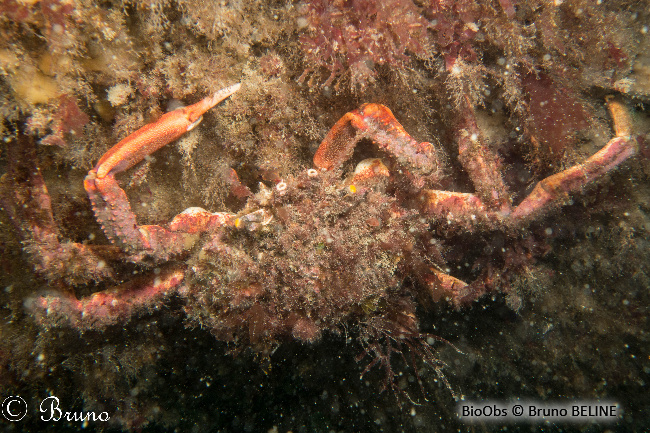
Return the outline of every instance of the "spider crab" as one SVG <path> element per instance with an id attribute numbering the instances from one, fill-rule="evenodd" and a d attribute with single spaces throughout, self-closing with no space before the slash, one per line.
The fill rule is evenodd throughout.
<path id="1" fill-rule="evenodd" d="M 314 342 L 326 331 L 339 331 L 347 324 L 358 324 L 367 337 L 388 337 L 392 342 L 387 349 L 366 342 L 368 351 L 385 360 L 403 343 L 425 358 L 436 361 L 427 344 L 416 344 L 422 340 L 415 312 L 416 299 L 448 299 L 456 308 L 468 304 L 498 286 L 487 276 L 469 284 L 449 274 L 443 252 L 444 239 L 433 234 L 432 223 L 468 233 L 495 230 L 513 234 L 561 206 L 571 196 L 638 153 L 638 143 L 631 135 L 629 117 L 623 105 L 613 99 L 607 101 L 616 134 L 603 148 L 582 163 L 540 181 L 529 195 L 514 207 L 507 187 L 497 168 L 497 157 L 481 144 L 481 134 L 468 101 L 457 135 L 460 161 L 475 186 L 475 193 L 465 193 L 430 189 L 439 182 L 441 161 L 433 144 L 414 140 L 384 105 L 366 104 L 342 117 L 327 134 L 313 158 L 314 166 L 272 185 L 261 184 L 238 214 L 189 208 L 165 225 L 139 225 L 126 196 L 114 176 L 197 125 L 202 114 L 238 90 L 237 84 L 188 107 L 166 114 L 162 119 L 135 132 L 107 152 L 87 176 L 84 184 L 96 217 L 113 246 L 59 243 L 46 189 L 32 155 L 17 155 L 14 145 L 12 166 L 3 183 L 15 205 L 8 207 L 13 220 L 19 223 L 37 270 L 54 280 L 58 273 L 75 283 L 74 276 L 88 281 L 111 277 L 111 263 L 124 259 L 149 269 L 151 275 L 77 299 L 73 291 L 61 289 L 29 300 L 27 307 L 43 326 L 70 326 L 80 329 L 97 329 L 126 322 L 133 316 L 156 307 L 173 293 L 185 301 L 185 310 L 190 322 L 211 330 L 218 339 L 260 348 L 287 338 Z M 362 160 L 346 179 L 341 179 L 342 168 L 361 139 L 372 140 L 388 158 L 387 165 L 379 159 Z"/>

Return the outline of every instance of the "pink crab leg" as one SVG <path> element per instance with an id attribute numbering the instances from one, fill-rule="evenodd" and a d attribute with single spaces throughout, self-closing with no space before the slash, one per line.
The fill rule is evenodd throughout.
<path id="1" fill-rule="evenodd" d="M 608 106 L 613 120 L 616 136 L 599 151 L 584 162 L 540 181 L 529 195 L 513 210 L 503 200 L 501 207 L 496 209 L 484 202 L 475 194 L 441 191 L 423 190 L 419 197 L 423 213 L 446 220 L 448 224 L 459 226 L 471 231 L 479 226 L 492 228 L 501 227 L 521 228 L 558 206 L 571 195 L 579 191 L 587 184 L 594 181 L 615 168 L 638 152 L 638 143 L 631 136 L 631 122 L 628 111 L 622 103 L 608 98 Z M 481 177 L 480 170 L 473 174 Z"/>
<path id="2" fill-rule="evenodd" d="M 110 175 L 102 179 L 93 178 L 92 171 L 84 181 L 85 187 L 92 205 L 97 220 L 108 238 L 129 253 L 134 254 L 144 252 L 162 261 L 186 251 L 192 247 L 202 232 L 213 230 L 221 226 L 234 224 L 234 215 L 222 212 L 212 213 L 200 208 L 190 208 L 175 217 L 167 228 L 156 225 L 138 225 L 125 192 L 120 187 L 114 177 Z"/>
<path id="3" fill-rule="evenodd" d="M 434 147 L 428 142 L 417 142 L 407 133 L 388 108 L 380 104 L 371 103 L 362 105 L 359 109 L 346 113 L 331 129 L 321 143 L 313 159 L 314 164 L 317 168 L 325 170 L 332 170 L 339 167 L 351 157 L 355 146 L 362 138 L 369 138 L 381 148 L 396 158 L 398 163 L 403 167 L 409 170 L 413 170 L 413 175 L 426 175 L 433 176 L 438 172 L 439 164 Z"/>
<path id="4" fill-rule="evenodd" d="M 113 273 L 111 263 L 123 260 L 123 253 L 116 246 L 98 245 L 89 245 L 61 240 L 59 229 L 53 217 L 51 198 L 37 162 L 36 148 L 32 137 L 19 133 L 15 139 L 7 142 L 7 172 L 0 180 L 0 203 L 9 218 L 16 227 L 22 241 L 23 249 L 27 254 L 35 272 L 52 283 L 61 282 L 66 285 L 82 284 L 92 280 L 97 281 L 110 277 Z"/>
<path id="5" fill-rule="evenodd" d="M 459 161 L 472 180 L 477 195 L 492 208 L 507 213 L 511 211 L 511 203 L 507 188 L 501 175 L 502 169 L 498 156 L 482 141 L 480 131 L 478 127 L 474 110 L 468 97 L 466 95 L 457 137 L 459 156 Z"/>
<path id="6" fill-rule="evenodd" d="M 530 194 L 518 205 L 510 216 L 512 226 L 521 226 L 532 220 L 538 218 L 564 200 L 571 194 L 578 192 L 587 184 L 594 181 L 615 168 L 639 151 L 637 140 L 631 137 L 631 121 L 626 107 L 620 102 L 613 99 L 607 99 L 608 107 L 613 120 L 616 136 L 612 139 L 600 150 L 584 162 L 544 179 L 538 183 Z"/>
<path id="7" fill-rule="evenodd" d="M 239 90 L 240 83 L 218 90 L 214 95 L 207 97 L 192 105 L 169 112 L 155 122 L 147 124 L 119 142 L 103 155 L 98 162 L 94 170 L 97 178 L 101 179 L 110 173 L 115 174 L 131 167 L 140 161 L 147 155 L 152 153 L 178 138 L 195 127 L 202 119 L 204 113 Z"/>
<path id="8" fill-rule="evenodd" d="M 101 329 L 111 325 L 125 323 L 136 313 L 154 308 L 165 298 L 176 292 L 184 278 L 184 271 L 179 268 L 162 272 L 154 277 L 143 277 L 110 289 L 95 293 L 79 300 L 74 295 L 66 293 L 60 293 L 28 299 L 25 303 L 27 309 L 31 311 L 38 323 L 50 327 L 65 324 L 81 330 L 94 329 Z"/>
<path id="9" fill-rule="evenodd" d="M 434 217 L 438 220 L 444 220 L 448 225 L 461 226 L 470 232 L 479 227 L 486 227 L 495 228 L 499 226 L 501 221 L 501 214 L 491 209 L 475 194 L 448 191 L 432 190 L 423 190 L 419 196 L 421 212 L 425 214 Z"/>
<path id="10" fill-rule="evenodd" d="M 487 290 L 484 285 L 480 285 L 468 284 L 456 278 L 434 268 L 430 268 L 430 272 L 424 277 L 424 282 L 428 288 L 432 299 L 436 302 L 443 299 L 451 303 L 457 308 L 466 306 L 482 296 Z"/>
<path id="11" fill-rule="evenodd" d="M 423 190 L 419 197 L 423 213 L 442 219 L 451 225 L 460 226 L 470 231 L 480 227 L 488 227 L 495 228 L 501 224 L 501 218 L 512 211 L 508 190 L 501 175 L 499 159 L 482 141 L 474 110 L 467 96 L 462 107 L 463 112 L 459 124 L 459 131 L 457 136 L 459 160 L 473 182 L 476 193 L 467 193 L 433 190 Z"/>
<path id="12" fill-rule="evenodd" d="M 211 230 L 222 225 L 231 224 L 233 220 L 232 215 L 224 213 L 211 213 L 199 208 L 191 208 L 176 217 L 168 229 L 157 225 L 139 226 L 126 195 L 115 179 L 115 174 L 137 163 L 147 155 L 174 140 L 195 126 L 200 120 L 203 113 L 238 90 L 241 85 L 237 84 L 216 92 L 213 96 L 204 99 L 196 104 L 168 113 L 152 124 L 146 125 L 123 140 L 107 152 L 85 179 L 84 184 L 97 219 L 109 239 L 130 253 L 139 253 L 143 252 L 160 260 L 164 260 L 188 250 L 198 238 L 200 231 Z"/>

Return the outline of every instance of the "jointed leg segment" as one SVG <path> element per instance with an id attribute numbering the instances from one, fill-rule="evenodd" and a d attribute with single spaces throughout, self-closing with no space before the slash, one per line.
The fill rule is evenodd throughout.
<path id="1" fill-rule="evenodd" d="M 167 113 L 156 122 L 146 125 L 121 141 L 106 153 L 85 179 L 84 185 L 92 204 L 96 216 L 108 238 L 130 253 L 135 254 L 141 253 L 154 257 L 159 260 L 166 260 L 191 248 L 198 237 L 198 229 L 211 230 L 222 225 L 231 223 L 231 218 L 226 214 L 212 214 L 206 211 L 195 209 L 177 216 L 168 228 L 156 225 L 139 226 L 132 211 L 126 194 L 120 187 L 115 179 L 115 174 L 132 166 L 149 154 L 178 138 L 198 124 L 205 112 L 238 90 L 241 85 L 237 84 L 221 90 L 195 104 Z"/>
<path id="2" fill-rule="evenodd" d="M 471 231 L 478 227 L 500 227 L 521 228 L 562 202 L 568 195 L 576 193 L 586 185 L 612 170 L 638 152 L 638 147 L 634 139 L 630 137 L 630 120 L 625 106 L 613 99 L 608 99 L 608 105 L 617 135 L 602 149 L 584 162 L 540 181 L 531 194 L 516 207 L 512 207 L 507 188 L 501 176 L 497 156 L 481 143 L 480 134 L 470 102 L 466 101 L 458 132 L 459 158 L 475 185 L 476 193 L 465 193 L 445 191 L 423 190 L 419 197 L 422 212 L 453 225 L 457 225 Z M 437 171 L 439 162 L 432 145 L 428 142 L 420 143 L 413 139 L 398 122 L 387 107 L 377 104 L 365 104 L 360 108 L 344 115 L 334 126 L 322 142 L 314 157 L 314 163 L 317 168 L 329 170 L 337 168 L 350 157 L 357 142 L 362 138 L 369 138 L 395 157 L 414 177 Z"/>

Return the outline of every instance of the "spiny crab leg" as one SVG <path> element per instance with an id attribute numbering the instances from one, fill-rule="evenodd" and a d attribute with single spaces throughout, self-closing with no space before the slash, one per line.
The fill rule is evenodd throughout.
<path id="1" fill-rule="evenodd" d="M 475 111 L 467 95 L 463 102 L 461 118 L 458 127 L 457 139 L 459 156 L 459 161 L 472 180 L 476 193 L 484 203 L 489 204 L 490 208 L 498 209 L 503 213 L 511 212 L 511 202 L 506 185 L 501 174 L 503 170 L 498 157 L 483 141 L 477 123 Z"/>
<path id="2" fill-rule="evenodd" d="M 429 273 L 423 277 L 423 281 L 428 288 L 432 299 L 435 303 L 442 299 L 451 303 L 457 308 L 466 306 L 486 293 L 487 288 L 483 285 L 478 285 L 468 284 L 454 277 L 434 268 L 430 268 Z"/>
<path id="3" fill-rule="evenodd" d="M 598 152 L 582 163 L 540 181 L 531 194 L 513 209 L 507 189 L 499 172 L 499 159 L 484 148 L 480 141 L 480 133 L 470 102 L 465 100 L 464 117 L 460 122 L 459 143 L 459 158 L 475 184 L 476 193 L 466 193 L 423 189 L 419 197 L 422 212 L 447 223 L 471 231 L 479 227 L 506 228 L 521 228 L 563 202 L 569 196 L 613 169 L 638 152 L 638 144 L 631 136 L 629 115 L 624 105 L 612 98 L 607 98 L 607 104 L 613 120 L 616 136 Z M 438 167 L 438 160 L 432 145 L 426 142 L 420 143 L 413 139 L 398 122 L 387 107 L 379 104 L 365 104 L 358 109 L 346 114 L 334 125 L 321 144 L 314 157 L 314 165 L 321 170 L 330 170 L 338 168 L 350 157 L 357 142 L 364 137 L 370 139 L 396 158 L 398 163 L 410 171 L 415 179 L 436 171 Z"/>
<path id="4" fill-rule="evenodd" d="M 416 178 L 420 176 L 435 176 L 440 166 L 435 149 L 431 143 L 425 142 L 418 142 L 409 135 L 387 107 L 381 104 L 369 103 L 362 105 L 359 109 L 346 113 L 331 129 L 321 143 L 313 159 L 314 165 L 318 168 L 324 170 L 332 170 L 338 168 L 351 157 L 355 146 L 362 138 L 369 138 L 381 148 L 396 158 L 398 163 L 404 168 L 411 171 Z"/>
<path id="5" fill-rule="evenodd" d="M 553 206 L 570 195 L 580 190 L 589 183 L 599 178 L 619 165 L 637 153 L 639 149 L 637 141 L 631 137 L 631 120 L 627 108 L 620 102 L 613 98 L 607 98 L 607 104 L 614 124 L 615 136 L 601 149 L 582 163 L 574 166 L 540 181 L 529 195 L 518 205 L 510 216 L 518 225 L 522 225 L 537 218 L 546 212 Z"/>
<path id="6" fill-rule="evenodd" d="M 475 194 L 449 191 L 435 190 L 428 190 L 424 189 L 419 195 L 420 207 L 422 213 L 433 217 L 438 221 L 444 221 L 450 226 L 459 226 L 469 231 L 472 231 L 479 227 L 496 227 L 500 225 L 502 216 L 492 210 Z"/>
<path id="7" fill-rule="evenodd" d="M 53 215 L 51 200 L 44 178 L 38 165 L 36 147 L 32 137 L 19 132 L 16 138 L 7 142 L 7 171 L 0 179 L 0 202 L 1 206 L 17 229 L 22 241 L 23 248 L 32 264 L 35 272 L 49 281 L 52 286 L 60 284 L 67 286 L 102 280 L 113 277 L 112 263 L 123 260 L 123 254 L 116 246 L 100 245 L 89 245 L 63 240 Z"/>
<path id="8" fill-rule="evenodd" d="M 177 291 L 184 277 L 184 270 L 180 269 L 165 270 L 155 277 L 147 276 L 132 280 L 119 286 L 93 294 L 79 300 L 71 293 L 56 293 L 29 299 L 25 302 L 26 308 L 33 313 L 37 322 L 47 325 L 58 324 L 66 324 L 81 330 L 92 329 L 100 329 L 111 325 L 125 323 L 136 313 L 156 306 L 164 299 Z"/>
<path id="9" fill-rule="evenodd" d="M 120 187 L 113 176 L 141 161 L 147 155 L 159 149 L 195 127 L 201 120 L 202 114 L 241 88 L 239 83 L 221 90 L 195 104 L 165 114 L 158 121 L 144 126 L 118 143 L 101 158 L 95 168 L 91 170 L 85 180 L 84 185 L 92 204 L 96 216 L 108 238 L 130 253 L 144 253 L 159 260 L 163 260 L 187 250 L 194 244 L 200 232 L 224 225 L 232 224 L 233 219 L 231 214 L 223 213 L 211 213 L 199 208 L 190 208 L 173 219 L 168 228 L 155 225 L 139 226 L 132 211 L 126 194 Z"/>
<path id="10" fill-rule="evenodd" d="M 480 225 L 494 227 L 500 226 L 514 228 L 522 228 L 562 204 L 570 195 L 578 192 L 587 185 L 614 169 L 638 152 L 638 145 L 631 132 L 631 122 L 627 108 L 620 102 L 608 97 L 607 104 L 614 124 L 615 136 L 603 148 L 582 163 L 541 180 L 529 195 L 510 212 L 503 201 L 500 209 L 490 207 L 475 194 L 460 193 L 444 191 L 423 191 L 421 197 L 423 213 L 444 218 L 451 224 L 461 226 L 471 230 Z M 480 183 L 481 176 L 474 181 Z"/>

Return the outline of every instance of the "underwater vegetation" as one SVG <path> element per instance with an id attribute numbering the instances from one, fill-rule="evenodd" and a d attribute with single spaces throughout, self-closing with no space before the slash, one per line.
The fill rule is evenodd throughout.
<path id="1" fill-rule="evenodd" d="M 0 1 L 0 168 L 2 320 L 0 326 L 0 386 L 4 395 L 22 395 L 32 407 L 49 395 L 57 395 L 72 410 L 110 413 L 110 421 L 84 423 L 89 428 L 278 431 L 424 431 L 462 427 L 455 414 L 456 399 L 609 399 L 621 403 L 625 427 L 647 425 L 648 340 L 649 241 L 648 103 L 650 99 L 650 12 L 642 1 L 436 1 L 432 0 L 260 1 Z M 41 425 L 35 408 L 21 427 Z"/>

